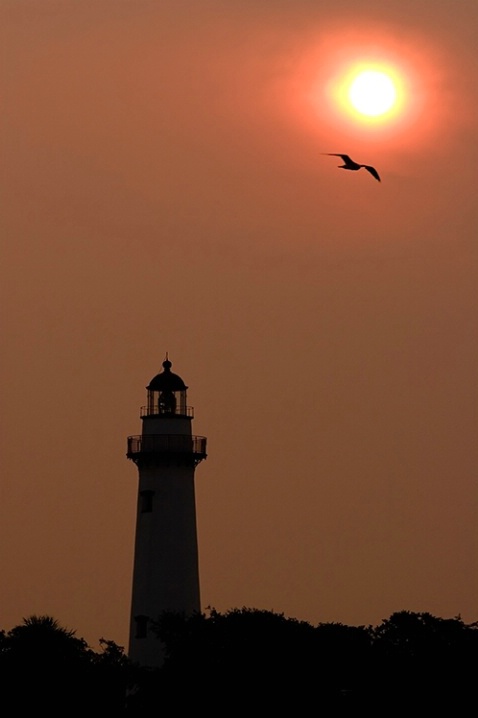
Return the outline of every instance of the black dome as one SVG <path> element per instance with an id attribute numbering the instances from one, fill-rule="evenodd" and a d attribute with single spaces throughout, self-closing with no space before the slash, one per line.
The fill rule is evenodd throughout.
<path id="1" fill-rule="evenodd" d="M 188 388 L 183 381 L 178 375 L 171 372 L 172 363 L 167 358 L 162 365 L 164 370 L 153 378 L 150 383 L 146 388 L 151 391 L 183 391 Z"/>

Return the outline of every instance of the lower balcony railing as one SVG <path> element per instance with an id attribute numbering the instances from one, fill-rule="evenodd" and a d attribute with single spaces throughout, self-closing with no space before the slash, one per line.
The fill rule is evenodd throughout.
<path id="1" fill-rule="evenodd" d="M 206 447 L 207 441 L 206 437 L 199 436 L 177 435 L 158 435 L 141 435 L 128 437 L 127 444 L 127 457 L 133 459 L 139 455 L 152 454 L 192 454 L 199 460 L 206 457 Z"/>

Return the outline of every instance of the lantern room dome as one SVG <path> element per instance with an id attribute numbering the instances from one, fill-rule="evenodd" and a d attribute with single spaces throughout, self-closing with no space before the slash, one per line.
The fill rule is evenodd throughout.
<path id="1" fill-rule="evenodd" d="M 169 391 L 173 392 L 184 391 L 188 388 L 180 377 L 171 371 L 172 362 L 167 359 L 162 363 L 163 371 L 158 374 L 154 377 L 146 388 L 150 391 L 160 392 Z"/>

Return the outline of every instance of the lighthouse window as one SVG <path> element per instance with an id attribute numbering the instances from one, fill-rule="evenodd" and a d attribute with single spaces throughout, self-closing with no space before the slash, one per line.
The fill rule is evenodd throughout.
<path id="1" fill-rule="evenodd" d="M 155 492 L 151 490 L 145 490 L 140 492 L 140 503 L 141 501 L 140 507 L 141 513 L 145 513 L 152 512 L 153 508 L 153 497 Z"/>
<path id="2" fill-rule="evenodd" d="M 136 630 L 136 638 L 138 639 L 142 638 L 146 638 L 147 634 L 148 617 L 143 615 L 138 615 L 140 616 L 135 616 Z"/>
<path id="3" fill-rule="evenodd" d="M 167 414 L 174 414 L 176 410 L 176 399 L 172 391 L 163 391 L 159 397 L 159 412 Z"/>

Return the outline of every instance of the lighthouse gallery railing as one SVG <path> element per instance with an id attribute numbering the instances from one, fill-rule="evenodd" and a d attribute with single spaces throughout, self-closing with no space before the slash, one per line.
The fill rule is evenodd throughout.
<path id="1" fill-rule="evenodd" d="M 127 444 L 127 456 L 132 457 L 138 454 L 151 453 L 190 453 L 205 457 L 206 455 L 206 445 L 207 441 L 206 437 L 199 436 L 173 435 L 168 434 L 162 435 L 153 434 L 151 435 L 140 435 L 128 437 Z"/>

